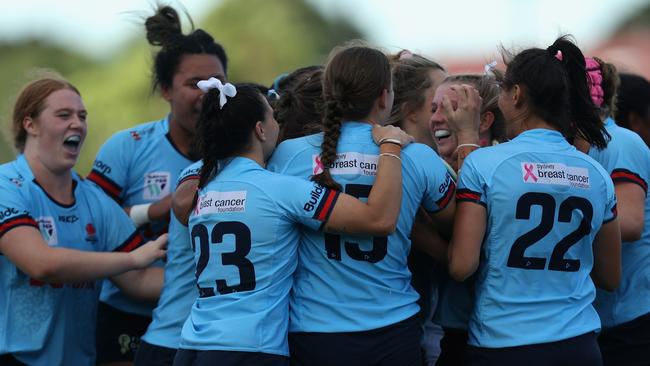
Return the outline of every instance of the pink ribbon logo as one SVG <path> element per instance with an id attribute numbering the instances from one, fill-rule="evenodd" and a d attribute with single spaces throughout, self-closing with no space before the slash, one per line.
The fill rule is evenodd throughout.
<path id="1" fill-rule="evenodd" d="M 318 174 L 324 171 L 324 165 L 322 164 L 320 156 L 316 156 L 314 162 L 315 162 L 315 166 L 313 172 L 314 175 Z"/>
<path id="2" fill-rule="evenodd" d="M 535 182 L 537 182 L 538 179 L 534 174 L 532 170 L 533 169 L 533 165 L 531 164 L 524 164 L 524 168 L 526 172 L 525 176 L 524 177 L 524 181 L 527 182 L 529 177 Z"/>

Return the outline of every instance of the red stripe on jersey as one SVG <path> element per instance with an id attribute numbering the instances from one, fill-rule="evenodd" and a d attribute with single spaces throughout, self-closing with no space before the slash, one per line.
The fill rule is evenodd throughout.
<path id="1" fill-rule="evenodd" d="M 121 193 L 122 188 L 106 177 L 100 173 L 94 170 L 92 170 L 88 176 L 87 179 L 95 183 L 101 187 L 105 192 L 115 200 L 119 202 L 120 201 L 119 197 Z"/>
<path id="2" fill-rule="evenodd" d="M 136 248 L 143 244 L 144 240 L 142 236 L 136 231 L 121 245 L 113 251 L 120 252 L 130 252 Z"/>
<path id="3" fill-rule="evenodd" d="M 333 208 L 333 204 L 335 199 L 338 195 L 338 191 L 329 190 L 328 188 L 325 199 L 324 197 L 325 203 L 321 207 L 320 211 L 316 213 L 316 219 L 320 221 L 324 221 L 328 218 L 330 213 Z"/>
<path id="4" fill-rule="evenodd" d="M 643 190 L 647 193 L 648 189 L 648 185 L 647 185 L 646 181 L 637 174 L 631 171 L 624 169 L 616 169 L 612 171 L 611 177 L 614 182 L 629 182 L 637 184 L 642 187 Z"/>
<path id="5" fill-rule="evenodd" d="M 455 184 L 452 180 L 451 182 L 445 195 L 445 196 L 435 203 L 438 205 L 439 209 L 444 209 L 448 204 L 455 191 Z"/>
<path id="6" fill-rule="evenodd" d="M 6 221 L 0 225 L 0 236 L 4 234 L 14 228 L 20 226 L 30 226 L 34 227 L 38 229 L 38 225 L 34 219 L 30 217 L 25 215 L 21 215 Z"/>
<path id="7" fill-rule="evenodd" d="M 459 200 L 469 200 L 477 202 L 480 201 L 480 194 L 467 190 L 459 190 L 456 194 L 456 199 Z"/>
<path id="8" fill-rule="evenodd" d="M 177 187 L 183 184 L 184 182 L 192 180 L 197 180 L 201 177 L 198 175 L 189 175 L 183 178 L 178 182 Z"/>

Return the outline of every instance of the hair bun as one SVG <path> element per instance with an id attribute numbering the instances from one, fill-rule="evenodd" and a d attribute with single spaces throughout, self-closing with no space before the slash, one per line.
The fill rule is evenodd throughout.
<path id="1" fill-rule="evenodd" d="M 152 45 L 157 46 L 167 47 L 175 43 L 175 40 L 182 36 L 182 32 L 180 20 L 177 12 L 171 6 L 162 6 L 164 7 L 159 7 L 154 15 L 146 19 L 145 24 L 147 41 Z"/>

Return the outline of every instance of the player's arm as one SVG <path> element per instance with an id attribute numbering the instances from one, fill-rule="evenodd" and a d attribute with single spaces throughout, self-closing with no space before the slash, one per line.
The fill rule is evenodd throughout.
<path id="1" fill-rule="evenodd" d="M 178 186 L 173 194 L 172 203 L 172 209 L 174 214 L 180 223 L 187 226 L 189 217 L 197 190 L 199 180 L 197 175 L 195 178 L 186 179 Z"/>
<path id="2" fill-rule="evenodd" d="M 388 235 L 395 231 L 401 203 L 402 193 L 402 172 L 400 155 L 402 147 L 412 142 L 413 138 L 395 126 L 378 127 L 376 124 L 373 128 L 373 139 L 380 144 L 380 152 L 377 173 L 375 182 L 368 197 L 369 202 L 365 203 L 352 196 L 345 194 L 340 194 L 326 223 L 324 229 L 328 231 L 347 233 L 360 233 L 381 236 Z M 389 142 L 380 143 L 386 139 L 393 140 L 398 143 Z"/>
<path id="3" fill-rule="evenodd" d="M 456 218 L 454 224 L 453 237 L 450 243 L 448 251 L 449 273 L 454 280 L 462 282 L 473 274 L 477 270 L 479 263 L 481 246 L 483 241 L 487 224 L 487 212 L 486 207 L 478 203 L 470 202 L 459 202 L 457 207 Z"/>
<path id="4" fill-rule="evenodd" d="M 614 291 L 619 285 L 621 277 L 621 234 L 618 219 L 615 219 L 603 224 L 594 241 L 594 263 L 591 274 L 591 278 L 596 286 L 608 291 Z"/>
<path id="5" fill-rule="evenodd" d="M 644 228 L 645 219 L 644 216 L 646 193 L 640 185 L 629 182 L 615 182 L 615 189 L 617 200 L 618 214 L 618 218 L 622 240 L 626 242 L 632 242 L 640 239 Z"/>
<path id="6" fill-rule="evenodd" d="M 172 204 L 172 196 L 170 193 L 158 201 L 151 203 L 141 204 L 123 208 L 137 227 L 152 221 L 168 221 Z"/>
<path id="7" fill-rule="evenodd" d="M 144 269 L 134 270 L 110 277 L 111 281 L 122 291 L 128 296 L 136 300 L 149 301 L 156 301 L 159 297 L 162 290 L 164 279 L 164 268 L 160 267 L 149 267 Z"/>
<path id="8" fill-rule="evenodd" d="M 154 261 L 164 257 L 167 238 L 166 234 L 156 240 L 148 243 L 129 253 L 119 252 L 98 252 L 82 251 L 60 247 L 50 247 L 43 239 L 37 228 L 30 226 L 20 226 L 12 229 L 0 237 L 0 252 L 4 255 L 22 271 L 31 277 L 41 281 L 53 283 L 89 281 L 111 276 L 133 269 L 144 268 Z"/>
<path id="9" fill-rule="evenodd" d="M 416 216 L 411 234 L 411 240 L 412 246 L 420 251 L 425 253 L 440 263 L 447 263 L 447 254 L 449 242 L 441 236 L 434 222 L 429 213 L 421 207 Z"/>

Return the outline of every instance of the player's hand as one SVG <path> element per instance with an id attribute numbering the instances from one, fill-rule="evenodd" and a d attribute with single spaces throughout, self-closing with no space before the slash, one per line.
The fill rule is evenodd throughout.
<path id="1" fill-rule="evenodd" d="M 451 89 L 457 94 L 458 100 L 457 106 L 455 109 L 448 96 L 444 96 L 442 102 L 443 112 L 447 119 L 448 125 L 452 133 L 458 137 L 459 143 L 478 143 L 480 119 L 480 111 L 482 100 L 478 92 L 473 86 L 462 84 L 451 86 Z M 469 135 L 469 140 L 476 140 L 474 141 L 460 141 Z"/>
<path id="2" fill-rule="evenodd" d="M 136 249 L 130 252 L 134 265 L 134 269 L 142 269 L 148 267 L 150 264 L 159 259 L 163 259 L 166 255 L 166 251 L 168 240 L 168 234 L 163 234 L 156 239 L 148 242 Z"/>
<path id="3" fill-rule="evenodd" d="M 404 147 L 414 141 L 414 138 L 405 132 L 400 128 L 392 125 L 380 126 L 375 124 L 373 126 L 372 133 L 373 139 L 377 145 L 384 139 L 394 139 L 399 141 L 402 147 Z"/>

